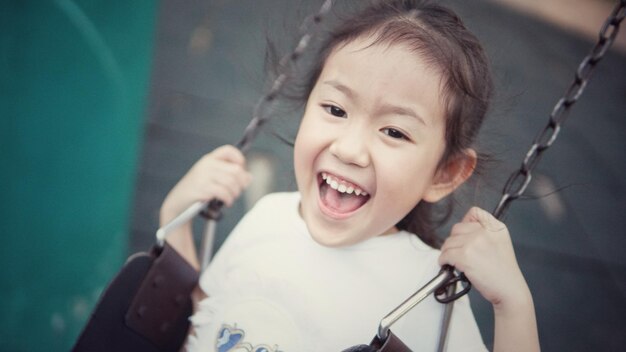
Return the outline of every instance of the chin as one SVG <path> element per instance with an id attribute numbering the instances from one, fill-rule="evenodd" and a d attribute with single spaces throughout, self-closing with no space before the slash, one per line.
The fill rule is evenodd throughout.
<path id="1" fill-rule="evenodd" d="M 348 246 L 354 244 L 358 242 L 358 240 L 348 239 L 342 236 L 338 236 L 336 232 L 331 231 L 327 230 L 316 230 L 309 227 L 309 232 L 311 237 L 314 241 L 322 246 L 327 247 L 334 248 Z"/>
<path id="2" fill-rule="evenodd" d="M 340 247 L 347 245 L 347 243 L 340 238 L 331 234 L 320 234 L 316 232 L 309 230 L 311 236 L 314 241 L 322 246 L 329 247 L 333 248 Z"/>
<path id="3" fill-rule="evenodd" d="M 375 236 L 364 236 L 357 233 L 341 231 L 342 230 L 333 230 L 325 228 L 321 229 L 310 226 L 307 224 L 311 238 L 317 243 L 325 247 L 333 248 L 346 247 L 354 245 L 364 241 Z"/>

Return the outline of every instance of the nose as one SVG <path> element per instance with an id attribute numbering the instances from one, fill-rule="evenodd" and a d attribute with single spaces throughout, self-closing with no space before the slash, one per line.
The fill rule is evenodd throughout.
<path id="1" fill-rule="evenodd" d="M 343 163 L 362 167 L 367 167 L 370 163 L 370 155 L 366 136 L 364 129 L 352 128 L 350 132 L 343 129 L 336 130 L 337 134 L 329 148 L 330 153 Z"/>

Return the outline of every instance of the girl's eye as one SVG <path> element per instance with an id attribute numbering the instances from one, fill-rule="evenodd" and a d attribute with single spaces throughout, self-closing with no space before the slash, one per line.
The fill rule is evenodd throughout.
<path id="1" fill-rule="evenodd" d="M 346 112 L 341 109 L 340 108 L 333 105 L 323 105 L 323 108 L 330 114 L 336 117 L 345 118 L 347 114 L 346 113 Z"/>
<path id="2" fill-rule="evenodd" d="M 405 134 L 398 130 L 393 128 L 385 128 L 381 131 L 383 131 L 383 133 L 395 139 L 400 139 L 409 140 L 409 139 Z"/>

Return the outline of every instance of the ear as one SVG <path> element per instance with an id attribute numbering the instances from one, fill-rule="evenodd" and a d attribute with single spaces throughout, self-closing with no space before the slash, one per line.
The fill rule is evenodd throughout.
<path id="1" fill-rule="evenodd" d="M 433 182 L 426 191 L 422 200 L 433 203 L 437 202 L 451 193 L 468 179 L 472 174 L 476 166 L 477 160 L 477 154 L 475 150 L 469 148 L 464 150 L 461 154 L 453 158 L 439 168 L 434 177 Z"/>

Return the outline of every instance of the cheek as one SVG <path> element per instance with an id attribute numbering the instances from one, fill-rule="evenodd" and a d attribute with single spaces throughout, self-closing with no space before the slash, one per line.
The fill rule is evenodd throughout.
<path id="1" fill-rule="evenodd" d="M 303 142 L 300 133 L 299 133 L 295 140 L 293 156 L 293 162 L 295 175 L 298 182 L 300 182 L 300 179 L 304 173 L 303 167 L 305 163 L 303 161 L 304 157 L 303 152 L 304 154 L 303 147 Z"/>
<path id="2" fill-rule="evenodd" d="M 378 189 L 385 198 L 385 201 L 394 209 L 403 208 L 408 208 L 407 212 L 413 208 L 423 197 L 425 192 L 433 182 L 437 162 L 434 158 L 422 155 L 417 150 L 400 157 L 389 157 L 385 159 L 385 166 L 377 168 L 382 171 L 378 173 L 377 177 L 379 184 Z"/>
<path id="3" fill-rule="evenodd" d="M 310 112 L 306 111 L 301 121 L 294 145 L 294 153 L 295 163 L 299 162 L 303 159 L 311 158 L 321 147 L 324 143 L 322 136 L 325 135 L 321 132 L 323 128 L 319 122 Z"/>
<path id="4" fill-rule="evenodd" d="M 309 126 L 307 126 L 307 121 L 306 117 L 303 117 L 301 124 L 294 143 L 294 167 L 297 179 L 302 178 L 312 167 L 315 141 L 311 135 Z"/>

